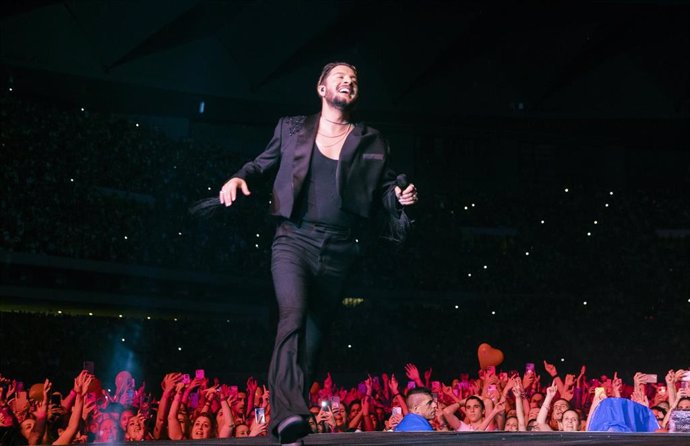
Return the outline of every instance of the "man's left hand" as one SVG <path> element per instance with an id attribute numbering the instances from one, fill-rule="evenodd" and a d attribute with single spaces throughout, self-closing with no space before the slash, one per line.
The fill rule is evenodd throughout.
<path id="1" fill-rule="evenodd" d="M 404 206 L 414 205 L 418 200 L 418 196 L 417 191 L 415 185 L 411 183 L 404 189 L 406 190 L 402 190 L 397 185 L 395 188 L 395 194 L 400 204 Z"/>

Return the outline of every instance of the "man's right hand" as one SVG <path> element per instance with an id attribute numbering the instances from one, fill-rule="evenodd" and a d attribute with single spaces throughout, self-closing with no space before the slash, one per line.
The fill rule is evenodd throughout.
<path id="1" fill-rule="evenodd" d="M 240 178 L 234 177 L 224 184 L 219 194 L 220 203 L 225 205 L 226 207 L 231 206 L 233 202 L 237 199 L 237 193 L 238 187 L 245 196 L 249 196 L 251 193 L 245 180 Z"/>

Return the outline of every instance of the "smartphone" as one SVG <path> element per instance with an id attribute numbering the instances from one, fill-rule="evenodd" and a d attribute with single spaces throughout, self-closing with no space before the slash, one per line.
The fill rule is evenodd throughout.
<path id="1" fill-rule="evenodd" d="M 331 406 L 333 410 L 339 410 L 340 408 L 340 397 L 338 396 L 333 396 L 331 399 Z"/>
<path id="2" fill-rule="evenodd" d="M 657 374 L 645 374 L 645 375 L 642 381 L 644 383 L 657 383 L 658 381 L 658 379 Z"/>
<path id="3" fill-rule="evenodd" d="M 321 403 L 321 407 L 324 412 L 326 412 L 330 411 L 329 401 L 325 400 L 322 400 Z"/>
<path id="4" fill-rule="evenodd" d="M 265 409 L 262 407 L 258 407 L 256 408 L 255 409 L 255 419 L 258 424 L 265 424 L 266 422 L 265 413 Z"/>
<path id="5" fill-rule="evenodd" d="M 402 408 L 398 406 L 394 406 L 393 408 L 392 406 L 392 415 L 402 415 Z"/>
<path id="6" fill-rule="evenodd" d="M 15 391 L 18 393 L 24 391 L 24 382 L 20 381 L 18 381 L 17 383 L 16 381 Z"/>
<path id="7" fill-rule="evenodd" d="M 416 388 L 416 384 L 415 381 L 411 380 L 409 380 L 407 385 L 407 389 L 412 389 Z"/>
<path id="8" fill-rule="evenodd" d="M 191 378 L 189 374 L 183 374 L 182 377 L 182 383 L 187 385 L 190 384 L 191 380 Z"/>
<path id="9" fill-rule="evenodd" d="M 686 371 L 682 376 L 680 380 L 682 381 L 680 382 L 690 382 L 690 371 Z"/>
<path id="10" fill-rule="evenodd" d="M 84 361 L 83 363 L 82 370 L 86 370 L 89 374 L 94 375 L 95 375 L 94 368 L 95 368 L 94 363 L 93 361 Z"/>
<path id="11" fill-rule="evenodd" d="M 205 379 L 205 373 L 204 369 L 197 369 L 195 372 L 195 378 L 198 379 L 202 380 Z"/>
<path id="12" fill-rule="evenodd" d="M 362 383 L 359 383 L 358 386 L 358 392 L 363 395 L 364 395 L 367 393 L 367 389 L 366 384 Z"/>
<path id="13" fill-rule="evenodd" d="M 533 363 L 526 363 L 525 368 L 525 373 L 534 373 L 535 371 L 535 364 Z"/>
<path id="14" fill-rule="evenodd" d="M 601 394 L 602 397 L 606 397 L 606 392 L 604 387 L 596 387 L 594 396 L 595 398 L 599 398 Z"/>

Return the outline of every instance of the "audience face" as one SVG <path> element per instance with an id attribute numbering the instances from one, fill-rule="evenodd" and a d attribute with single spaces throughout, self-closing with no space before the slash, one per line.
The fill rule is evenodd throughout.
<path id="1" fill-rule="evenodd" d="M 566 410 L 562 415 L 562 423 L 563 431 L 567 432 L 578 431 L 580 423 L 579 415 L 576 411 L 572 410 Z"/>
<path id="2" fill-rule="evenodd" d="M 241 391 L 237 393 L 237 398 L 233 405 L 233 409 L 238 413 L 244 413 L 245 407 L 246 409 L 247 400 L 247 396 L 246 392 Z"/>
<path id="3" fill-rule="evenodd" d="M 361 411 L 361 404 L 359 403 L 352 403 L 350 407 L 350 418 L 352 419 L 356 417 Z"/>
<path id="4" fill-rule="evenodd" d="M 534 393 L 536 394 L 533 394 L 530 400 L 530 408 L 540 408 L 543 402 L 544 397 L 543 394 L 539 393 Z"/>
<path id="5" fill-rule="evenodd" d="M 129 441 L 143 441 L 145 434 L 145 426 L 143 420 L 139 417 L 133 415 L 128 421 L 126 432 L 125 439 Z"/>
<path id="6" fill-rule="evenodd" d="M 677 406 L 677 409 L 680 410 L 690 410 L 690 399 L 688 398 L 685 398 L 681 399 Z"/>
<path id="7" fill-rule="evenodd" d="M 657 421 L 661 422 L 663 421 L 665 417 L 665 413 L 660 410 L 656 408 L 653 408 L 651 409 Z"/>
<path id="8" fill-rule="evenodd" d="M 21 435 L 28 440 L 32 430 L 35 424 L 35 420 L 32 418 L 27 418 L 20 424 L 21 428 Z"/>
<path id="9" fill-rule="evenodd" d="M 250 432 L 250 427 L 245 424 L 240 424 L 236 426 L 235 431 L 235 437 L 248 437 Z"/>
<path id="10" fill-rule="evenodd" d="M 187 426 L 188 428 L 189 419 L 186 413 L 186 412 L 179 411 L 177 417 L 178 421 L 180 424 L 180 428 L 183 433 L 185 433 L 188 431 Z"/>
<path id="11" fill-rule="evenodd" d="M 504 430 L 506 431 L 517 432 L 518 430 L 518 419 L 515 417 L 509 417 L 506 421 Z"/>
<path id="12" fill-rule="evenodd" d="M 119 424 L 120 428 L 124 433 L 127 429 L 127 428 L 129 421 L 135 414 L 133 410 L 131 409 L 127 409 L 123 410 L 119 417 Z"/>
<path id="13" fill-rule="evenodd" d="M 314 416 L 312 415 L 310 416 L 309 416 L 307 420 L 311 429 L 312 432 L 314 433 L 318 432 L 318 428 L 316 420 Z M 342 416 L 341 414 L 341 418 L 342 420 Z M 336 423 L 337 425 L 337 421 L 336 419 Z"/>
<path id="14" fill-rule="evenodd" d="M 561 421 L 564 412 L 569 409 L 569 405 L 567 401 L 563 399 L 559 399 L 553 404 L 553 408 L 552 419 L 557 421 Z"/>
<path id="15" fill-rule="evenodd" d="M 212 424 L 210 419 L 207 416 L 201 415 L 196 418 L 196 419 L 192 427 L 192 439 L 206 439 L 211 438 Z"/>
<path id="16" fill-rule="evenodd" d="M 431 396 L 425 395 L 419 395 L 419 401 L 411 411 L 423 417 L 428 420 L 432 420 L 436 417 L 437 404 Z"/>
<path id="17" fill-rule="evenodd" d="M 480 401 L 475 398 L 467 398 L 465 405 L 465 412 L 470 423 L 475 423 L 481 421 L 484 416 L 484 410 Z"/>
<path id="18" fill-rule="evenodd" d="M 118 423 L 111 418 L 107 417 L 102 420 L 99 426 L 99 430 L 96 438 L 96 442 L 115 442 L 118 438 Z"/>

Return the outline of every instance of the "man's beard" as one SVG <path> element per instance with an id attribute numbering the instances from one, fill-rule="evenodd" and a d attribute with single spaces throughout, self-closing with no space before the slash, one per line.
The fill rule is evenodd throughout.
<path id="1" fill-rule="evenodd" d="M 357 96 L 352 100 L 348 101 L 340 98 L 339 95 L 330 95 L 330 97 L 326 97 L 327 102 L 333 107 L 340 110 L 345 111 L 351 111 L 354 107 L 357 101 Z"/>

